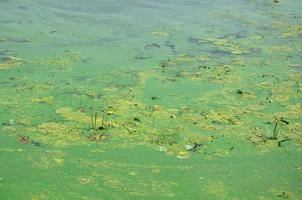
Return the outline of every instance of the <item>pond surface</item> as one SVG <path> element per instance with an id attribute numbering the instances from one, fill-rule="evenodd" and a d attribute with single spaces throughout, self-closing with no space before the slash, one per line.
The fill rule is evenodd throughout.
<path id="1" fill-rule="evenodd" d="M 302 193 L 302 51 L 302 1 L 294 0 L 145 0 L 92 0 L 88 1 L 72 0 L 9 0 L 0 0 L 0 199 L 10 200 L 103 199 L 232 199 L 270 200 L 281 199 L 301 199 Z"/>

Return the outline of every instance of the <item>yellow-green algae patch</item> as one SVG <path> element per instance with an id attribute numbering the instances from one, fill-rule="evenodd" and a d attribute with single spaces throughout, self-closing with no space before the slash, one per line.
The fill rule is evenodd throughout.
<path id="1" fill-rule="evenodd" d="M 49 97 L 42 97 L 40 98 L 36 97 L 32 99 L 32 102 L 37 103 L 43 103 L 50 104 L 54 104 L 54 98 L 51 96 L 47 96 Z"/>
<path id="2" fill-rule="evenodd" d="M 66 52 L 62 55 L 58 55 L 50 56 L 34 60 L 29 63 L 33 64 L 38 65 L 50 66 L 56 69 L 69 70 L 71 69 L 71 67 L 80 62 L 84 58 L 82 54 L 78 52 Z"/>
<path id="3" fill-rule="evenodd" d="M 72 108 L 67 107 L 63 107 L 56 110 L 56 113 L 60 114 L 63 117 L 67 120 L 73 121 L 81 123 L 87 124 L 91 123 L 91 118 L 88 116 L 82 113 L 80 112 L 82 111 L 73 111 Z"/>
<path id="4" fill-rule="evenodd" d="M 52 144 L 56 146 L 62 146 L 72 144 L 76 144 L 83 143 L 83 137 L 81 137 L 78 131 L 79 130 L 74 127 L 69 125 L 67 125 L 51 122 L 47 123 L 40 124 L 37 128 L 37 129 L 42 135 L 38 137 L 40 142 L 44 143 L 48 143 Z"/>

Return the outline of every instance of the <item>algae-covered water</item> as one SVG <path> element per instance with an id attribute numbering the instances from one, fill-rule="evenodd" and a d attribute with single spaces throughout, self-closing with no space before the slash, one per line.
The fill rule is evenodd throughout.
<path id="1" fill-rule="evenodd" d="M 0 200 L 32 200 L 81 199 L 85 200 L 114 199 L 192 199 L 243 200 L 302 199 L 302 49 L 302 1 L 293 0 L 85 0 L 0 0 Z"/>

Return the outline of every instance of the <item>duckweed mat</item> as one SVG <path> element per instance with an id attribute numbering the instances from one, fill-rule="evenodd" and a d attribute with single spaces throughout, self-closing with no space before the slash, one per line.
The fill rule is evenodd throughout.
<path id="1" fill-rule="evenodd" d="M 286 199 L 302 199 L 302 62 L 301 58 L 302 34 L 302 2 L 295 0 L 232 0 L 150 1 L 126 0 L 108 1 L 104 0 L 78 1 L 1 0 L 0 8 L 0 199 L 10 200 L 95 199 L 245 199 L 265 200 Z"/>

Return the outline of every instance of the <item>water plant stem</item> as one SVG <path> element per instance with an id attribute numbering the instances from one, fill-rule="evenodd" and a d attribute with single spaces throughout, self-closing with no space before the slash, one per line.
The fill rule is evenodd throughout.
<path id="1" fill-rule="evenodd" d="M 94 112 L 94 115 L 92 111 L 91 110 L 91 123 L 92 129 L 97 130 L 97 122 L 98 112 Z"/>
<path id="2" fill-rule="evenodd" d="M 280 121 L 281 122 L 282 122 L 288 125 L 289 123 L 289 122 L 285 120 L 281 117 L 282 118 L 277 119 L 274 127 L 273 134 L 272 140 L 273 138 L 273 140 L 277 140 L 278 138 L 278 134 L 277 127 Z"/>
<path id="3" fill-rule="evenodd" d="M 96 131 L 97 127 L 97 118 L 98 114 L 99 113 L 95 112 L 94 123 L 94 128 Z"/>

